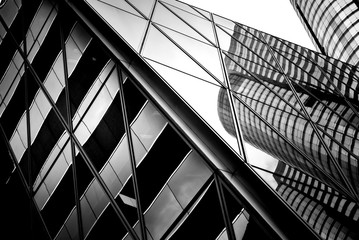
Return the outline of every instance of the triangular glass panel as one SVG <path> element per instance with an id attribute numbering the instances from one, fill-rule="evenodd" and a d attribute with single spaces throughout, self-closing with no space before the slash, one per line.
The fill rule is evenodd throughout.
<path id="1" fill-rule="evenodd" d="M 215 44 L 215 38 L 214 36 L 212 22 L 209 21 L 198 14 L 198 13 L 191 9 L 191 13 L 187 12 L 189 11 L 184 11 L 172 6 L 168 5 L 166 5 L 180 17 L 189 24 L 206 37 L 211 43 Z M 196 14 L 195 16 L 193 13 L 194 11 Z"/>
<path id="2" fill-rule="evenodd" d="M 158 30 L 155 27 L 151 26 L 150 31 L 148 35 L 143 53 L 143 56 L 155 61 L 166 65 L 172 68 L 178 69 L 178 70 L 212 83 L 218 85 L 220 84 L 203 69 L 166 37 Z"/>
<path id="3" fill-rule="evenodd" d="M 166 5 L 171 5 L 178 9 L 180 9 L 189 13 L 196 16 L 204 18 L 200 14 L 193 9 L 190 5 L 183 3 L 180 2 L 176 0 L 164 0 L 163 3 L 166 3 Z"/>
<path id="4" fill-rule="evenodd" d="M 209 42 L 189 26 L 165 7 L 161 4 L 157 4 L 156 8 L 152 21 L 174 30 L 193 38 L 197 39 L 200 41 L 210 44 Z"/>
<path id="5" fill-rule="evenodd" d="M 239 154 L 240 154 L 237 139 L 228 133 L 224 128 L 219 118 L 217 110 L 218 100 L 218 94 L 225 89 L 215 85 L 186 74 L 150 60 L 147 60 L 150 64 L 165 80 L 192 108 L 195 112 L 217 132 L 219 136 Z M 228 120 L 233 122 L 233 118 Z M 199 96 L 199 90 L 201 95 Z"/>
<path id="6" fill-rule="evenodd" d="M 203 66 L 206 70 L 210 72 L 217 78 L 219 82 L 224 82 L 222 71 L 222 65 L 220 61 L 218 52 L 217 48 L 211 46 L 198 41 L 181 34 L 159 26 L 160 29 L 164 32 L 177 43 L 187 52 L 199 62 L 199 64 Z"/>
<path id="7" fill-rule="evenodd" d="M 195 11 L 197 11 L 204 17 L 211 21 L 211 16 L 210 12 L 208 12 L 199 8 L 192 6 L 193 7 Z"/>
<path id="8" fill-rule="evenodd" d="M 89 4 L 98 12 L 100 16 L 104 18 L 113 29 L 123 37 L 125 41 L 129 43 L 134 49 L 138 50 L 146 25 L 147 21 L 142 18 L 129 13 L 99 1 L 89 0 Z"/>
<path id="9" fill-rule="evenodd" d="M 100 0 L 102 1 L 97 1 L 109 5 L 111 7 L 117 8 L 122 10 L 133 14 L 140 17 L 141 15 L 132 7 L 125 1 L 123 0 Z M 86 0 L 89 2 L 93 2 L 93 0 Z"/>
<path id="10" fill-rule="evenodd" d="M 147 1 L 139 0 L 127 0 L 131 3 L 147 17 L 149 17 L 154 4 L 154 0 L 145 0 Z"/>

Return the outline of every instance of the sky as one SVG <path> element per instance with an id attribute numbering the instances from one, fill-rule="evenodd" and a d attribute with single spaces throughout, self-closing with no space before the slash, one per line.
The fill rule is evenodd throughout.
<path id="1" fill-rule="evenodd" d="M 246 25 L 284 39 L 313 50 L 315 49 L 310 39 L 292 6 L 289 0 L 181 0 L 181 1 L 208 11 Z"/>

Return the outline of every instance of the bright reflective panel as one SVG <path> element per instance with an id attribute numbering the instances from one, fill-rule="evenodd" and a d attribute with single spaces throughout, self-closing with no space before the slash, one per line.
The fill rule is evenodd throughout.
<path id="1" fill-rule="evenodd" d="M 104 17 L 104 18 L 115 31 L 119 33 L 119 35 L 123 37 L 134 49 L 138 50 L 140 44 L 141 38 L 145 29 L 146 24 L 146 20 L 133 14 L 137 12 L 124 1 L 110 1 L 111 3 L 114 2 L 114 4 L 121 4 L 120 8 L 117 8 L 109 4 L 95 0 L 86 0 L 98 13 Z M 124 8 L 122 4 L 125 4 L 127 8 L 123 10 L 121 9 Z M 131 9 L 132 13 L 126 12 L 129 8 Z"/>

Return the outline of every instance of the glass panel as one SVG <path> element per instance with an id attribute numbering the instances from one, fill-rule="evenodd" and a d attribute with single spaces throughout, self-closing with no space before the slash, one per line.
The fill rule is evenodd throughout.
<path id="1" fill-rule="evenodd" d="M 80 24 L 76 24 L 76 25 L 71 34 L 72 37 L 78 47 L 82 53 L 86 50 L 85 49 L 89 43 L 92 38 L 90 36 L 83 28 Z"/>
<path id="2" fill-rule="evenodd" d="M 40 130 L 41 126 L 44 121 L 44 119 L 35 101 L 30 107 L 30 119 L 31 125 L 30 123 L 31 135 L 31 142 L 33 143 L 36 137 L 39 130 Z"/>
<path id="3" fill-rule="evenodd" d="M 102 178 L 111 192 L 114 198 L 116 196 L 119 191 L 122 187 L 122 185 L 112 167 L 110 163 L 107 163 L 100 174 Z"/>
<path id="4" fill-rule="evenodd" d="M 109 202 L 109 200 L 100 186 L 97 180 L 94 180 L 91 184 L 87 191 L 85 195 L 89 203 L 92 210 L 97 218 L 99 217 L 101 213 Z"/>
<path id="5" fill-rule="evenodd" d="M 122 0 L 104 0 L 101 2 L 103 2 L 115 8 L 123 10 L 131 13 L 138 16 L 141 16 L 136 10 L 129 5 L 126 1 Z M 87 2 L 91 2 L 91 0 L 90 1 Z"/>
<path id="6" fill-rule="evenodd" d="M 52 8 L 52 4 L 50 2 L 46 1 L 44 1 L 37 13 L 31 25 L 31 28 L 33 36 L 36 38 L 40 32 L 41 29 L 45 23 L 46 20 Z M 27 45 L 30 46 L 32 45 Z"/>
<path id="7" fill-rule="evenodd" d="M 168 7 L 171 9 L 183 19 L 192 26 L 198 31 L 202 34 L 214 44 L 215 44 L 215 40 L 213 30 L 212 23 L 209 21 L 205 19 L 198 13 L 191 9 L 191 13 L 187 12 L 188 11 L 183 11 L 171 6 Z"/>
<path id="8" fill-rule="evenodd" d="M 196 152 L 192 151 L 185 160 L 184 162 L 172 177 L 169 181 L 168 185 L 178 201 L 181 205 L 184 209 L 205 182 L 211 175 L 211 171 L 204 163 L 200 156 Z"/>
<path id="9" fill-rule="evenodd" d="M 50 194 L 51 194 L 67 170 L 68 166 L 68 165 L 63 156 L 64 155 L 59 155 L 61 156 L 57 159 L 49 173 L 45 179 L 44 183 L 45 183 L 48 190 Z"/>
<path id="10" fill-rule="evenodd" d="M 194 30 L 186 23 L 176 16 L 166 8 L 168 7 L 169 6 L 165 7 L 161 4 L 157 4 L 153 18 L 153 22 L 157 23 L 161 25 L 179 32 L 188 36 L 196 39 L 205 43 L 210 44 L 209 42 Z"/>
<path id="11" fill-rule="evenodd" d="M 66 229 L 68 230 L 69 234 L 71 237 L 71 239 L 75 239 L 75 240 L 79 239 L 78 230 L 77 212 L 77 211 L 76 207 L 71 213 L 70 216 L 67 221 L 65 225 Z"/>
<path id="12" fill-rule="evenodd" d="M 160 132 L 164 127 L 166 123 L 165 119 L 162 116 L 154 107 L 151 103 L 148 103 L 142 111 L 141 113 L 134 123 L 133 122 L 132 128 L 135 133 L 139 138 L 142 143 L 146 148 L 148 150 L 157 137 Z"/>
<path id="13" fill-rule="evenodd" d="M 101 120 L 105 114 L 111 104 L 113 100 L 112 96 L 111 96 L 107 90 L 107 88 L 102 88 L 98 95 L 97 94 L 96 99 L 91 99 L 93 102 L 91 106 L 88 110 L 83 120 L 83 121 L 89 130 L 89 131 L 93 132 L 98 124 Z"/>
<path id="14" fill-rule="evenodd" d="M 130 44 L 133 48 L 138 50 L 140 43 L 142 37 L 146 26 L 147 21 L 141 18 L 105 3 L 99 1 L 91 0 L 86 0 L 109 24 L 117 32 Z M 123 3 L 123 1 L 116 1 L 115 4 L 118 3 Z M 132 9 L 132 13 L 136 10 Z M 132 30 L 136 28 L 136 31 Z M 112 3 L 115 1 L 111 1 Z"/>
<path id="15" fill-rule="evenodd" d="M 245 232 L 248 224 L 248 220 L 243 212 L 235 220 L 233 224 L 233 226 L 235 233 L 236 239 L 240 240 L 244 238 Z"/>
<path id="16" fill-rule="evenodd" d="M 72 38 L 71 37 L 67 39 L 66 46 L 66 52 L 67 60 L 68 76 L 70 76 L 75 68 L 82 54 L 80 50 Z"/>
<path id="17" fill-rule="evenodd" d="M 184 221 L 174 233 L 171 237 L 170 240 L 185 239 L 191 238 L 194 239 L 215 239 L 222 231 L 225 226 L 223 220 L 222 212 L 220 206 L 217 193 L 216 188 L 213 182 L 210 186 L 206 191 L 200 198 L 195 206 L 191 211 Z"/>
<path id="18" fill-rule="evenodd" d="M 219 82 L 224 83 L 224 80 L 222 72 L 222 65 L 220 61 L 218 52 L 216 48 L 207 44 L 198 41 L 173 31 L 167 29 L 162 27 L 160 27 L 164 32 L 178 44 L 187 52 L 208 71 L 212 73 L 218 80 Z"/>
<path id="19" fill-rule="evenodd" d="M 64 86 L 61 83 L 57 77 L 53 69 L 52 69 L 49 74 L 44 83 L 44 85 L 52 98 L 54 102 L 56 102 L 62 91 Z M 60 61 L 62 61 L 62 59 L 57 59 Z"/>
<path id="20" fill-rule="evenodd" d="M 131 168 L 131 163 L 129 149 L 128 140 L 126 136 L 126 134 L 119 143 L 113 154 L 110 158 L 109 162 L 120 180 L 122 184 L 124 184 L 132 173 Z"/>
<path id="21" fill-rule="evenodd" d="M 137 135 L 134 133 L 132 129 L 131 130 L 132 139 L 134 151 L 136 164 L 138 166 L 139 162 L 140 163 L 147 152 L 147 151 L 143 144 L 139 139 Z"/>
<path id="22" fill-rule="evenodd" d="M 212 127 L 236 152 L 240 154 L 237 140 L 231 136 L 222 124 L 218 115 L 217 109 L 218 101 L 218 97 L 219 93 L 225 91 L 217 86 L 201 80 L 195 78 L 152 61 L 148 60 L 148 61 L 164 78 L 177 93 Z M 201 97 L 198 97 L 199 89 L 201 93 Z M 232 118 L 228 118 L 233 123 Z"/>
<path id="23" fill-rule="evenodd" d="M 49 197 L 50 196 L 47 190 L 45 185 L 43 184 L 42 184 L 35 194 L 34 197 L 34 198 L 39 209 L 41 210 L 44 205 Z"/>
<path id="24" fill-rule="evenodd" d="M 80 202 L 81 208 L 82 219 L 83 231 L 84 237 L 88 233 L 94 223 L 95 223 L 96 219 L 96 218 L 86 198 L 87 197 L 83 197 Z"/>
<path id="25" fill-rule="evenodd" d="M 154 4 L 154 0 L 148 0 L 144 1 L 140 0 L 129 0 L 135 7 L 148 17 L 150 16 L 150 13 Z"/>
<path id="26" fill-rule="evenodd" d="M 146 41 L 146 45 L 143 52 L 143 56 L 155 61 L 166 65 L 170 67 L 178 70 L 207 81 L 219 85 L 219 83 L 214 79 L 198 65 L 188 56 L 182 51 L 173 43 L 160 32 L 160 31 L 153 27 L 151 27 L 148 37 Z M 167 51 L 163 51 L 164 48 Z"/>
<path id="27" fill-rule="evenodd" d="M 59 81 L 63 88 L 65 86 L 64 69 L 63 62 L 63 58 L 62 51 L 58 56 L 53 66 L 54 73 L 55 73 Z"/>
<path id="28" fill-rule="evenodd" d="M 146 226 L 149 231 L 151 235 L 154 239 L 160 239 L 163 234 L 178 216 L 182 211 L 182 209 L 170 189 L 166 186 L 162 191 L 158 197 L 153 204 L 146 213 L 145 216 Z"/>
<path id="29" fill-rule="evenodd" d="M 15 3 L 14 1 L 8 1 L 4 6 L 4 7 L 0 9 L 0 13 L 9 28 L 11 26 L 12 22 L 15 18 L 18 12 L 18 8 Z"/>

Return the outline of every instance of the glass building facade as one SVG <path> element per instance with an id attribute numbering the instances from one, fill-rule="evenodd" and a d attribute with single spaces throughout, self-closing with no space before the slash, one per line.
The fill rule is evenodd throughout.
<path id="1" fill-rule="evenodd" d="M 305 1 L 290 0 L 290 1 L 317 49 L 327 55 L 341 60 L 356 66 L 358 66 L 359 62 L 359 7 L 357 1 L 345 0 Z"/>
<path id="2" fill-rule="evenodd" d="M 358 71 L 352 66 L 208 12 L 174 0 L 68 1 L 35 0 L 31 1 L 8 0 L 0 12 L 0 122 L 1 190 L 5 200 L 5 231 L 14 238 L 51 239 L 239 239 L 356 239 L 358 235 L 359 202 L 358 193 L 358 124 Z"/>

